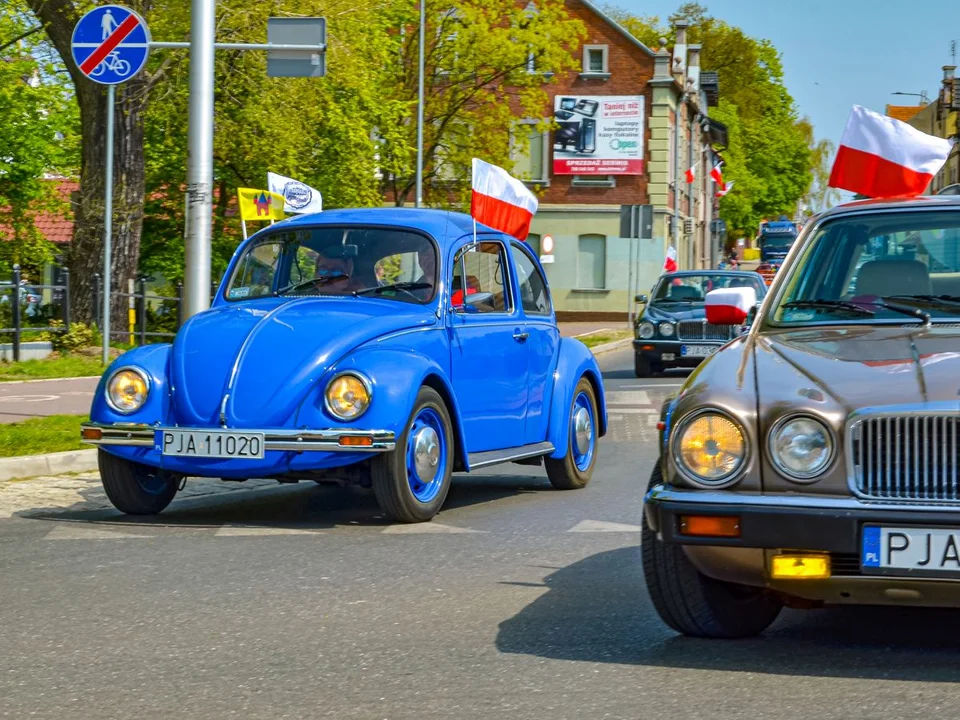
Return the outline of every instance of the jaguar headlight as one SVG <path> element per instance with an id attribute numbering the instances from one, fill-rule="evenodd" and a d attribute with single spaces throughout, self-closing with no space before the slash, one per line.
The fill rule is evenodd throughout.
<path id="1" fill-rule="evenodd" d="M 667 337 L 672 337 L 675 331 L 675 327 L 673 323 L 667 322 L 661 322 L 658 327 L 658 331 L 662 336 Z"/>
<path id="2" fill-rule="evenodd" d="M 682 424 L 675 441 L 675 458 L 681 471 L 699 484 L 711 486 L 723 485 L 731 480 L 742 469 L 747 457 L 746 443 L 741 429 L 734 421 L 716 412 L 704 412 Z"/>
<path id="3" fill-rule="evenodd" d="M 325 402 L 327 410 L 335 417 L 341 420 L 353 420 L 359 417 L 369 408 L 372 392 L 369 382 L 357 374 L 346 373 L 334 377 L 328 384 L 325 391 Z"/>
<path id="4" fill-rule="evenodd" d="M 146 375 L 138 369 L 128 367 L 117 370 L 109 379 L 106 386 L 106 399 L 109 406 L 117 412 L 124 414 L 132 413 L 140 409 L 146 401 L 149 391 L 149 381 Z"/>
<path id="5" fill-rule="evenodd" d="M 829 465 L 833 456 L 833 441 L 831 431 L 821 422 L 811 417 L 799 416 L 782 421 L 773 428 L 770 437 L 770 452 L 773 463 L 788 478 L 800 481 L 809 481 L 823 473 Z"/>
<path id="6" fill-rule="evenodd" d="M 640 324 L 638 330 L 638 334 L 641 339 L 649 339 L 653 337 L 655 333 L 655 325 L 650 322 L 645 321 Z"/>

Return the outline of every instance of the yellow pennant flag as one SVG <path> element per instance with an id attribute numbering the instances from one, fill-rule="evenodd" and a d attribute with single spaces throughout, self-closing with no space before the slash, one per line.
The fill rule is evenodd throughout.
<path id="1" fill-rule="evenodd" d="M 243 188 L 238 188 L 238 197 L 240 209 L 241 219 L 245 221 L 270 220 L 284 220 L 284 206 L 285 200 L 282 195 L 259 189 Z"/>

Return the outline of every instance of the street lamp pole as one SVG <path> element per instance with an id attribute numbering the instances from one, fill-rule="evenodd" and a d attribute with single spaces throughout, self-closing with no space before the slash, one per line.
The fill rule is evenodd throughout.
<path id="1" fill-rule="evenodd" d="M 213 165 L 215 49 L 215 0 L 192 0 L 189 79 L 190 97 L 188 128 L 188 143 L 186 244 L 182 319 L 186 319 L 208 308 L 210 303 Z"/>
<path id="2" fill-rule="evenodd" d="M 423 196 L 423 136 L 424 114 L 424 65 L 426 0 L 420 0 L 419 35 L 418 82 L 417 140 L 416 190 L 416 207 L 421 207 Z"/>

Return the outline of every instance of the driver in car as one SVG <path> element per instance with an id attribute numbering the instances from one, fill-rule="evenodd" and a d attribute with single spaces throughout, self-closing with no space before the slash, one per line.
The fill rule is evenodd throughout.
<path id="1" fill-rule="evenodd" d="M 354 264 L 352 258 L 330 257 L 319 251 L 317 255 L 314 278 L 319 286 L 333 292 L 349 292 L 355 289 L 352 279 Z"/>

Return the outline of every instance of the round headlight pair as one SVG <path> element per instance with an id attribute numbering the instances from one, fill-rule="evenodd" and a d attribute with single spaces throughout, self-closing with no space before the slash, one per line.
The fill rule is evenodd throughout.
<path id="1" fill-rule="evenodd" d="M 326 408 L 335 417 L 343 421 L 353 420 L 361 416 L 369 407 L 372 396 L 372 391 L 369 381 L 360 375 L 349 373 L 344 373 L 331 379 L 327 386 L 324 394 Z"/>
<path id="2" fill-rule="evenodd" d="M 774 465 L 784 474 L 793 480 L 802 481 L 810 480 L 822 474 L 830 464 L 833 456 L 833 439 L 830 430 L 820 421 L 808 416 L 794 416 L 782 420 L 775 425 L 770 434 L 769 441 L 769 451 Z"/>
<path id="3" fill-rule="evenodd" d="M 645 321 L 639 324 L 638 334 L 641 339 L 651 339 L 658 331 L 662 337 L 672 337 L 675 331 L 675 327 L 673 323 L 667 322 L 662 322 L 657 325 L 649 321 Z"/>
<path id="4" fill-rule="evenodd" d="M 132 413 L 140 409 L 146 402 L 150 387 L 147 375 L 138 369 L 129 367 L 120 369 L 113 373 L 107 382 L 105 395 L 108 405 L 114 410 L 122 414 Z"/>

